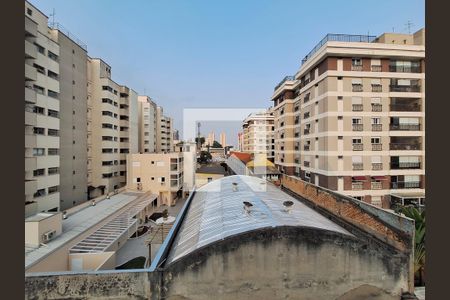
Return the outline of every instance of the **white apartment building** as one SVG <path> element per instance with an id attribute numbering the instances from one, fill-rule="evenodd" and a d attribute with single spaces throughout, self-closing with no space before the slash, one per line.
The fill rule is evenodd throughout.
<path id="1" fill-rule="evenodd" d="M 60 110 L 60 103 L 59 99 L 60 89 L 59 77 L 60 73 L 59 61 L 60 49 L 57 41 L 50 31 L 47 24 L 48 18 L 34 6 L 25 1 L 25 217 L 38 213 L 50 211 L 54 212 L 59 211 L 60 203 L 60 178 L 59 174 L 60 162 L 60 124 L 59 120 Z"/>
<path id="2" fill-rule="evenodd" d="M 258 154 L 265 154 L 268 160 L 273 162 L 275 155 L 275 144 L 274 129 L 275 131 L 274 121 L 273 108 L 269 108 L 268 110 L 261 112 L 250 114 L 243 122 L 243 152 Z"/>
<path id="3" fill-rule="evenodd" d="M 161 152 L 168 153 L 173 151 L 173 141 L 172 128 L 173 130 L 172 123 L 172 118 L 168 117 L 163 114 L 163 109 L 161 106 L 157 106 L 157 126 L 156 135 L 157 139 L 156 146 L 156 152 Z"/>
<path id="4" fill-rule="evenodd" d="M 138 96 L 139 122 L 139 153 L 152 153 L 156 152 L 157 134 L 157 107 L 156 103 L 152 101 L 150 97 L 146 96 Z"/>
<path id="5" fill-rule="evenodd" d="M 396 34 L 386 33 L 378 37 L 372 36 L 338 35 L 329 34 L 303 59 L 301 67 L 295 76 L 284 81 L 276 89 L 274 95 L 276 109 L 280 113 L 283 100 L 276 97 L 284 91 L 293 91 L 293 97 L 289 97 L 293 114 L 290 118 L 290 123 L 294 122 L 294 154 L 293 174 L 313 183 L 388 209 L 397 201 L 402 204 L 417 203 L 423 204 L 425 195 L 425 168 L 424 164 L 425 152 L 424 148 L 425 138 L 425 33 L 423 29 L 413 34 Z M 286 139 L 292 137 L 290 132 L 280 143 Z M 276 120 L 275 127 L 282 127 Z"/>

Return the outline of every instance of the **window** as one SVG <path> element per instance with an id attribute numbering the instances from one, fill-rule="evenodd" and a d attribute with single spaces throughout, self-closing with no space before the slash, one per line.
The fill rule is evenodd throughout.
<path id="1" fill-rule="evenodd" d="M 381 98 L 377 97 L 378 98 L 371 98 L 371 104 L 381 104 Z"/>
<path id="2" fill-rule="evenodd" d="M 36 68 L 37 72 L 41 73 L 41 74 L 45 75 L 45 68 L 35 63 L 32 65 Z"/>
<path id="3" fill-rule="evenodd" d="M 108 103 L 112 105 L 113 103 L 113 101 L 111 99 L 107 98 L 102 98 L 102 103 Z"/>
<path id="4" fill-rule="evenodd" d="M 48 129 L 48 136 L 59 136 L 59 130 L 53 129 Z"/>
<path id="5" fill-rule="evenodd" d="M 352 124 L 362 124 L 362 118 L 352 118 Z"/>
<path id="6" fill-rule="evenodd" d="M 374 144 L 380 144 L 381 142 L 381 138 L 379 137 L 372 137 L 371 139 L 371 143 Z"/>
<path id="7" fill-rule="evenodd" d="M 48 155 L 59 155 L 59 149 L 55 148 L 49 148 L 48 151 Z"/>
<path id="8" fill-rule="evenodd" d="M 47 72 L 47 76 L 53 79 L 58 80 L 59 77 L 58 74 L 49 70 Z"/>
<path id="9" fill-rule="evenodd" d="M 50 90 L 48 90 L 47 93 L 48 96 L 54 98 L 58 98 L 58 93 L 54 91 Z"/>
<path id="10" fill-rule="evenodd" d="M 46 193 L 45 189 L 39 189 L 39 191 L 38 189 L 34 195 L 34 198 L 41 197 L 46 195 Z"/>
<path id="11" fill-rule="evenodd" d="M 58 55 L 57 55 L 50 51 L 48 51 L 48 57 L 53 60 L 56 61 L 58 61 Z"/>
<path id="12" fill-rule="evenodd" d="M 33 112 L 37 114 L 42 114 L 43 116 L 44 112 L 44 108 L 43 107 L 35 106 L 33 108 Z"/>
<path id="13" fill-rule="evenodd" d="M 113 149 L 111 148 L 103 148 L 102 151 L 102 153 L 113 153 Z"/>
<path id="14" fill-rule="evenodd" d="M 362 66 L 362 59 L 360 58 L 353 58 L 352 61 L 352 66 Z"/>
<path id="15" fill-rule="evenodd" d="M 33 148 L 33 156 L 44 156 L 45 154 L 45 148 Z"/>
<path id="16" fill-rule="evenodd" d="M 352 144 L 361 144 L 362 142 L 362 138 L 360 137 L 355 137 L 353 138 L 352 139 Z"/>
<path id="17" fill-rule="evenodd" d="M 212 181 L 212 177 L 208 177 L 207 180 L 208 183 Z"/>
<path id="18" fill-rule="evenodd" d="M 32 16 L 32 10 L 29 8 L 27 8 L 27 14 L 31 16 Z"/>
<path id="19" fill-rule="evenodd" d="M 102 115 L 105 116 L 109 116 L 113 117 L 113 113 L 109 111 L 102 111 Z"/>
<path id="20" fill-rule="evenodd" d="M 102 128 L 107 128 L 112 129 L 113 127 L 113 125 L 108 123 L 102 123 Z"/>
<path id="21" fill-rule="evenodd" d="M 102 136 L 102 140 L 105 141 L 113 141 L 113 137 L 111 136 Z"/>
<path id="22" fill-rule="evenodd" d="M 56 118 L 59 118 L 59 112 L 55 110 L 49 109 L 48 110 L 48 116 Z"/>
<path id="23" fill-rule="evenodd" d="M 43 128 L 38 127 L 34 127 L 33 129 L 33 133 L 39 135 L 45 135 L 45 129 Z"/>
<path id="24" fill-rule="evenodd" d="M 57 167 L 50 167 L 52 168 L 48 168 L 48 175 L 60 174 L 59 173 L 59 168 Z"/>
<path id="25" fill-rule="evenodd" d="M 374 117 L 376 118 L 372 118 L 372 124 L 381 124 L 381 118 L 379 117 Z"/>
<path id="26" fill-rule="evenodd" d="M 45 94 L 45 90 L 44 88 L 37 85 L 33 85 L 33 89 L 38 93 L 43 95 Z"/>
<path id="27" fill-rule="evenodd" d="M 43 168 L 41 169 L 37 169 L 33 171 L 33 176 L 41 176 L 45 175 L 45 169 Z"/>

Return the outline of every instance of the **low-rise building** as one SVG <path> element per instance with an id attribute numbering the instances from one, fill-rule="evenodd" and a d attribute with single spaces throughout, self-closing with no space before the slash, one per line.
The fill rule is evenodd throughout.
<path id="1" fill-rule="evenodd" d="M 196 171 L 195 177 L 196 187 L 198 188 L 214 180 L 222 178 L 227 175 L 227 172 L 224 167 L 218 164 L 209 164 L 207 165 L 203 165 L 199 167 Z"/>
<path id="2" fill-rule="evenodd" d="M 184 171 L 184 159 L 182 153 L 172 152 L 174 153 L 155 153 L 133 154 L 128 155 L 127 160 L 127 189 L 146 192 L 150 191 L 158 196 L 160 205 L 174 206 L 177 198 L 182 198 Z"/>

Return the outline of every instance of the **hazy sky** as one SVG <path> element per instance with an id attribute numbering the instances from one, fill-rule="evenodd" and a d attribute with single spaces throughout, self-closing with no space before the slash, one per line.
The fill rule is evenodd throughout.
<path id="1" fill-rule="evenodd" d="M 274 87 L 284 76 L 294 74 L 299 68 L 301 60 L 326 33 L 370 34 L 378 35 L 384 32 L 407 32 L 406 22 L 413 22 L 412 32 L 422 28 L 425 22 L 424 0 L 383 0 L 371 1 L 349 0 L 344 1 L 256 0 L 229 0 L 225 1 L 193 0 L 132 0 L 128 1 L 110 0 L 30 0 L 32 4 L 48 15 L 55 9 L 55 21 L 59 22 L 88 46 L 88 52 L 91 57 L 100 57 L 111 65 L 113 80 L 128 86 L 141 94 L 148 94 L 164 107 L 164 112 L 175 119 L 175 127 L 182 131 L 182 108 L 201 108 L 224 107 L 230 108 L 251 107 L 271 107 L 270 97 Z M 235 145 L 238 126 L 226 126 L 229 141 Z M 217 135 L 223 129 L 219 128 L 214 128 Z"/>

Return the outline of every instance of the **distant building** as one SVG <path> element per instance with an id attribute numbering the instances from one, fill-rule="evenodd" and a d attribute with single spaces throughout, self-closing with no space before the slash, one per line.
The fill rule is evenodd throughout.
<path id="1" fill-rule="evenodd" d="M 273 108 L 269 108 L 268 110 L 250 115 L 243 121 L 243 147 L 242 151 L 244 152 L 258 154 L 265 154 L 269 160 L 273 161 L 275 154 L 274 123 Z"/>
<path id="2" fill-rule="evenodd" d="M 210 164 L 206 165 L 201 165 L 196 171 L 196 175 L 195 173 L 196 179 L 195 178 L 196 183 L 196 187 L 198 188 L 214 180 L 219 179 L 225 176 L 227 173 L 224 167 L 218 164 Z"/>
<path id="3" fill-rule="evenodd" d="M 226 135 L 223 131 L 220 135 L 220 143 L 222 147 L 226 147 L 227 146 L 226 139 Z"/>
<path id="4" fill-rule="evenodd" d="M 155 102 L 151 98 L 147 96 L 138 96 L 139 110 L 139 153 L 152 153 L 156 152 L 157 136 L 157 106 Z"/>

